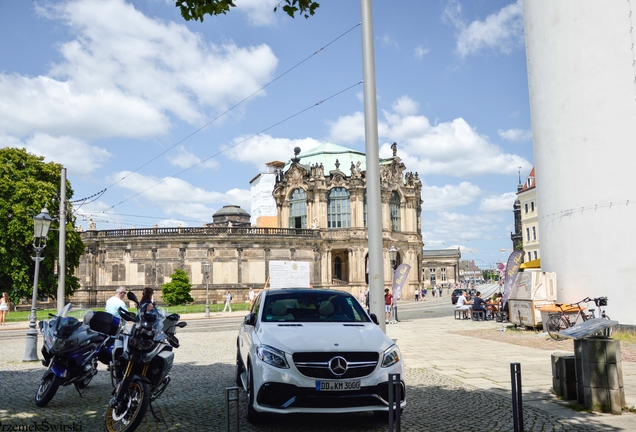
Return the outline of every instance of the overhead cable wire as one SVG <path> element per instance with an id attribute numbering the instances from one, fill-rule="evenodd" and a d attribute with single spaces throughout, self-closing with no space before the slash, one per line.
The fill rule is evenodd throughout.
<path id="1" fill-rule="evenodd" d="M 288 121 L 309 110 L 361 84 L 362 80 L 343 89 L 324 99 L 319 101 L 308 107 L 299 111 L 292 115 L 240 141 L 224 149 L 219 151 L 211 156 L 189 167 L 182 170 L 171 176 L 166 177 L 162 180 L 151 186 L 111 206 L 99 213 L 104 214 L 115 207 L 140 195 L 164 183 L 170 179 L 175 178 L 188 171 L 220 155 L 277 126 Z"/>
<path id="2" fill-rule="evenodd" d="M 128 173 L 118 180 L 108 186 L 107 189 L 117 184 L 125 179 L 129 176 L 137 172 L 157 159 L 187 140 L 224 116 L 250 99 L 278 80 L 309 60 L 311 58 L 321 52 L 326 48 L 340 39 L 352 31 L 362 24 L 360 22 L 355 25 L 322 47 L 267 83 L 257 90 L 208 122 L 180 140 L 173 145 L 149 160 L 134 170 Z"/>

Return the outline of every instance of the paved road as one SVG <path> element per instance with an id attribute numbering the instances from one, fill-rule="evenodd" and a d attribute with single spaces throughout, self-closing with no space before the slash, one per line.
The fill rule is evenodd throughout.
<path id="1" fill-rule="evenodd" d="M 157 414 L 165 422 L 157 422 L 149 412 L 139 430 L 144 431 L 167 430 L 173 431 L 194 430 L 225 431 L 224 389 L 234 383 L 235 343 L 240 314 L 231 317 L 212 320 L 191 320 L 188 327 L 179 331 L 181 346 L 176 352 L 171 384 L 155 405 Z M 0 352 L 0 429 L 7 425 L 26 427 L 30 425 L 64 425 L 80 427 L 82 431 L 102 431 L 103 417 L 112 389 L 108 376 L 103 367 L 90 386 L 79 395 L 73 387 L 62 388 L 46 408 L 35 408 L 33 397 L 44 369 L 41 365 L 21 362 L 24 349 L 24 330 L 20 338 L 4 337 L 9 331 L 0 333 L 2 344 Z M 406 374 L 408 405 L 402 420 L 402 431 L 512 431 L 511 399 L 505 395 L 479 389 L 428 368 L 407 368 Z M 367 413 L 352 415 L 307 415 L 275 416 L 267 423 L 257 426 L 246 424 L 243 404 L 244 395 L 241 391 L 240 418 L 242 431 L 303 431 L 387 431 L 388 427 Z M 557 411 L 527 405 L 525 409 L 526 431 L 614 431 L 623 429 L 592 421 L 580 421 L 588 417 L 565 418 Z M 427 317 L 448 312 L 452 307 L 447 297 L 433 301 L 403 303 L 400 310 L 401 323 L 390 326 L 389 334 L 396 339 L 412 332 L 412 328 L 426 328 Z M 422 338 L 436 337 L 424 332 Z M 413 339 L 402 338 L 412 344 Z"/>

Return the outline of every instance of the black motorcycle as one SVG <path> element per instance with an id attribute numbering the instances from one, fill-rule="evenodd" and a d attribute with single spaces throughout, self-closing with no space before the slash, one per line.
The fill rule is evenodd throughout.
<path id="1" fill-rule="evenodd" d="M 174 336 L 177 327 L 184 328 L 188 323 L 179 321 L 180 316 L 176 314 L 166 316 L 164 312 L 154 307 L 151 303 L 140 306 L 134 293 L 128 292 L 128 299 L 136 303 L 139 309 L 136 314 L 120 309 L 120 315 L 125 320 L 133 323 L 131 330 L 121 334 L 114 348 L 111 366 L 111 377 L 116 386 L 105 417 L 105 431 L 112 432 L 134 431 L 142 421 L 149 406 L 163 393 L 170 381 L 169 373 L 172 367 L 174 358 L 173 348 L 179 348 L 179 340 Z"/>
<path id="2" fill-rule="evenodd" d="M 39 321 L 39 328 L 44 340 L 41 352 L 44 358 L 41 363 L 48 368 L 42 378 L 35 396 L 35 404 L 39 407 L 43 407 L 51 401 L 60 386 L 74 385 L 78 391 L 87 387 L 97 372 L 98 359 L 105 364 L 109 363 L 114 341 L 113 337 L 120 331 L 121 320 L 109 313 L 89 311 L 84 317 L 83 321 L 68 315 L 73 306 L 69 303 L 62 310 L 58 316 L 50 314 L 51 321 Z"/>

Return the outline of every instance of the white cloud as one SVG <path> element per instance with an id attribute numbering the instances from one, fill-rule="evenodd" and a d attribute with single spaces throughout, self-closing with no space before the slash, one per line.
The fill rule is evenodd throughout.
<path id="1" fill-rule="evenodd" d="M 490 142 L 487 136 L 480 135 L 462 118 L 431 125 L 427 117 L 417 114 L 418 104 L 407 96 L 403 96 L 393 104 L 393 112 L 383 111 L 384 121 L 379 120 L 378 128 L 380 137 L 387 140 L 380 148 L 380 157 L 390 157 L 392 153 L 390 146 L 392 142 L 398 142 L 398 155 L 409 169 L 418 172 L 422 175 L 437 174 L 461 177 L 491 174 L 509 174 L 516 173 L 520 166 L 523 170 L 530 170 L 532 165 L 521 156 L 505 153 L 502 148 Z M 351 115 L 339 117 L 335 122 L 330 123 L 330 140 L 337 143 L 349 143 L 364 139 L 364 115 L 360 111 Z"/>
<path id="2" fill-rule="evenodd" d="M 175 166 L 182 168 L 189 168 L 195 166 L 195 165 L 200 168 L 215 169 L 219 169 L 219 163 L 213 159 L 209 159 L 203 162 L 201 158 L 187 151 L 184 146 L 177 146 L 177 154 L 170 155 L 168 158 L 169 163 Z"/>
<path id="3" fill-rule="evenodd" d="M 482 199 L 480 203 L 479 210 L 486 213 L 499 212 L 512 212 L 513 204 L 517 197 L 515 192 L 508 192 L 501 195 L 497 195 L 488 197 Z"/>
<path id="4" fill-rule="evenodd" d="M 467 205 L 477 199 L 482 192 L 479 187 L 468 182 L 462 182 L 458 185 L 446 185 L 442 187 L 423 185 L 422 192 L 422 198 L 423 202 L 422 207 L 423 211 L 443 211 L 452 209 L 458 207 Z"/>
<path id="5" fill-rule="evenodd" d="M 392 106 L 393 111 L 397 114 L 401 116 L 407 116 L 416 114 L 418 110 L 419 103 L 415 102 L 408 96 L 404 95 L 394 102 Z"/>
<path id="6" fill-rule="evenodd" d="M 500 226 L 504 219 L 501 215 L 495 214 L 476 214 L 472 215 L 450 212 L 440 212 L 434 214 L 432 218 L 422 218 L 422 233 L 425 244 L 428 237 L 439 239 L 443 239 L 448 244 L 463 244 L 470 241 L 485 240 L 489 240 L 498 237 L 500 230 Z"/>
<path id="7" fill-rule="evenodd" d="M 263 170 L 266 162 L 277 161 L 286 162 L 294 156 L 293 148 L 300 147 L 302 151 L 306 151 L 321 144 L 321 142 L 312 138 L 298 139 L 276 138 L 263 134 L 251 138 L 247 137 L 237 137 L 234 141 L 234 147 L 225 146 L 224 148 L 229 149 L 223 153 L 228 159 L 251 164 L 256 168 L 257 172 Z"/>
<path id="8" fill-rule="evenodd" d="M 498 132 L 499 136 L 504 139 L 511 142 L 518 141 L 526 141 L 532 139 L 532 132 L 528 130 L 518 129 L 511 129 L 505 130 L 499 129 Z"/>
<path id="9" fill-rule="evenodd" d="M 448 2 L 442 18 L 453 25 L 458 31 L 456 43 L 456 50 L 461 57 L 477 54 L 487 48 L 509 54 L 514 49 L 523 46 L 523 18 L 521 0 L 515 2 L 490 15 L 484 21 L 476 20 L 467 24 L 461 15 L 461 5 L 458 0 L 452 0 Z"/>
<path id="10" fill-rule="evenodd" d="M 280 3 L 280 0 L 242 0 L 236 3 L 237 5 L 236 9 L 247 14 L 248 20 L 251 25 L 258 26 L 269 26 L 275 23 L 277 19 L 277 14 L 273 12 L 274 8 Z M 277 13 L 286 15 L 286 14 L 282 9 L 282 4 Z"/>
<path id="11" fill-rule="evenodd" d="M 425 48 L 421 46 L 419 46 L 414 49 L 414 57 L 419 59 L 430 52 L 430 50 L 429 48 Z"/>
<path id="12" fill-rule="evenodd" d="M 342 144 L 353 143 L 359 141 L 364 141 L 365 136 L 364 119 L 364 113 L 360 112 L 355 112 L 354 114 L 346 116 L 339 117 L 336 121 L 328 122 L 330 127 L 329 140 L 335 143 Z M 378 122 L 378 128 L 380 136 L 386 136 L 388 132 L 386 123 Z"/>
<path id="13" fill-rule="evenodd" d="M 384 47 L 389 47 L 397 49 L 398 48 L 398 44 L 396 40 L 389 35 L 385 33 L 384 35 L 380 37 L 380 41 L 381 41 Z"/>
<path id="14" fill-rule="evenodd" d="M 40 156 L 44 156 L 47 162 L 53 162 L 61 164 L 67 169 L 69 175 L 87 176 L 100 167 L 112 157 L 111 153 L 104 149 L 93 145 L 88 144 L 83 140 L 70 136 L 51 137 L 50 135 L 37 133 L 23 142 L 14 137 L 6 135 L 0 137 L 0 146 L 4 147 L 25 148 L 28 152 Z"/>
<path id="15" fill-rule="evenodd" d="M 222 111 L 256 91 L 271 78 L 278 60 L 267 45 L 240 48 L 230 41 L 222 45 L 207 44 L 200 35 L 191 31 L 184 25 L 147 17 L 123 0 L 76 0 L 47 3 L 47 7 L 36 7 L 40 15 L 65 24 L 74 36 L 72 40 L 58 45 L 62 60 L 53 66 L 46 76 L 29 77 L 12 74 L 0 74 L 0 132 L 21 137 L 28 134 L 43 133 L 55 136 L 71 135 L 82 138 L 115 137 L 148 137 L 167 133 L 170 126 L 169 113 L 189 123 L 200 123 L 207 118 L 206 109 Z"/>
<path id="16" fill-rule="evenodd" d="M 172 215 L 180 215 L 188 219 L 210 220 L 214 211 L 212 207 L 228 203 L 234 204 L 238 201 L 245 203 L 244 196 L 251 196 L 248 190 L 233 189 L 225 193 L 206 190 L 195 186 L 181 179 L 170 177 L 166 177 L 162 179 L 128 171 L 123 171 L 112 175 L 110 181 L 116 181 L 123 178 L 117 185 L 132 192 L 128 198 L 138 200 L 143 199 L 154 205 L 160 206 L 165 213 Z"/>

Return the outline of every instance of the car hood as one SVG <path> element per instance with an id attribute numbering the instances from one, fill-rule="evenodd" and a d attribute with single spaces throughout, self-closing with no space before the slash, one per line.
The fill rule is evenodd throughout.
<path id="1" fill-rule="evenodd" d="M 326 351 L 330 352 L 367 351 L 381 352 L 395 343 L 386 336 L 375 323 L 304 323 L 300 324 L 261 323 L 257 336 L 261 343 L 277 348 L 291 354 L 298 352 L 315 352 Z"/>

